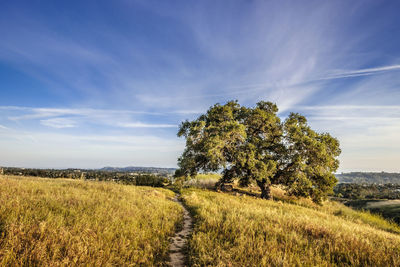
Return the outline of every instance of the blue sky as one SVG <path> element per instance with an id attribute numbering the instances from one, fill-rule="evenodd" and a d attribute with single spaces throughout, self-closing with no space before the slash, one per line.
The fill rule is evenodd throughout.
<path id="1" fill-rule="evenodd" d="M 32 1 L 0 1 L 0 165 L 8 166 L 64 168 L 69 167 L 93 168 L 105 166 L 125 166 L 129 165 L 175 167 L 177 158 L 184 149 L 184 140 L 176 137 L 177 127 L 182 120 L 195 118 L 216 102 L 222 103 L 237 98 L 242 105 L 252 106 L 261 99 L 278 103 L 282 119 L 292 110 L 306 115 L 312 127 L 322 132 L 329 132 L 340 140 L 342 149 L 340 171 L 400 171 L 400 28 L 400 1 L 130 1 Z"/>

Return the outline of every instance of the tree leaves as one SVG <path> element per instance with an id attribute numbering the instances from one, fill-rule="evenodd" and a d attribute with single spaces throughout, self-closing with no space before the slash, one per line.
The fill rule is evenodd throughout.
<path id="1" fill-rule="evenodd" d="M 297 113 L 291 113 L 283 123 L 277 115 L 278 109 L 275 103 L 260 101 L 253 109 L 240 106 L 237 101 L 230 101 L 224 105 L 216 104 L 196 120 L 182 122 L 177 135 L 186 137 L 186 148 L 178 162 L 179 168 L 177 175 L 193 176 L 200 171 L 222 171 L 222 181 L 227 182 L 237 178 L 243 186 L 256 181 L 264 193 L 269 191 L 269 186 L 273 184 L 282 184 L 286 186 L 288 193 L 299 196 L 311 196 L 315 202 L 319 202 L 330 192 L 337 181 L 333 174 L 337 169 L 339 165 L 337 158 L 340 154 L 339 141 L 326 133 L 319 134 L 310 128 L 305 117 Z"/>

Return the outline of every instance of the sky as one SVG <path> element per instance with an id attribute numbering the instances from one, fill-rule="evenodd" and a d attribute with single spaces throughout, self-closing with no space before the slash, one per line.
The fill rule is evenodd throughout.
<path id="1" fill-rule="evenodd" d="M 251 107 L 260 100 L 276 102 L 280 110 L 278 115 L 283 119 L 291 112 L 298 112 L 306 116 L 312 128 L 320 132 L 329 132 L 340 141 L 342 150 L 339 172 L 358 171 L 379 171 L 400 172 L 400 28 L 400 1 L 310 1 L 194 1 L 188 0 L 172 1 L 104 1 L 16 1 L 0 1 L 0 166 L 48 168 L 96 168 L 106 166 L 144 166 L 177 167 L 177 159 L 184 149 L 186 141 L 176 136 L 179 124 L 186 119 L 193 120 L 214 104 L 236 99 L 243 105 Z"/>

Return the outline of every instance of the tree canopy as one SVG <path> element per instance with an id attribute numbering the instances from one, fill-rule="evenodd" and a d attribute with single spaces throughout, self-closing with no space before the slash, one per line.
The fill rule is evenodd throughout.
<path id="1" fill-rule="evenodd" d="M 292 195 L 310 197 L 316 202 L 320 202 L 332 189 L 337 181 L 333 173 L 337 170 L 339 163 L 337 158 L 340 154 L 339 141 L 327 133 L 318 133 L 310 128 L 305 117 L 297 113 L 291 113 L 282 123 L 277 114 L 278 108 L 276 104 L 262 101 L 257 103 L 255 107 L 249 108 L 242 106 L 236 101 L 230 101 L 224 105 L 216 104 L 195 120 L 182 122 L 178 132 L 179 137 L 184 136 L 186 140 L 186 147 L 178 162 L 179 168 L 176 172 L 176 176 L 194 176 L 199 172 L 222 171 L 221 182 L 226 183 L 236 179 L 244 186 L 255 183 L 261 188 L 261 198 L 271 199 L 270 186 L 276 184 L 284 185 L 288 193 Z"/>

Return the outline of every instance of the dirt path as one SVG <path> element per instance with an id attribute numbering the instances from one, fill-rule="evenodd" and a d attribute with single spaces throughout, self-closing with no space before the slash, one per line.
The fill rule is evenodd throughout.
<path id="1" fill-rule="evenodd" d="M 179 199 L 179 194 L 173 200 L 178 203 L 182 206 L 184 211 L 183 222 L 183 226 L 182 231 L 176 232 L 175 236 L 171 239 L 170 250 L 170 260 L 167 265 L 176 267 L 185 266 L 186 259 L 187 259 L 185 251 L 185 247 L 187 243 L 187 240 L 193 228 L 192 224 L 193 220 L 189 212 L 182 203 Z"/>

